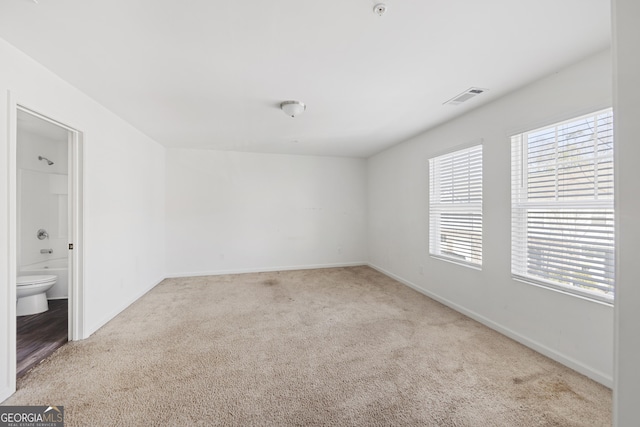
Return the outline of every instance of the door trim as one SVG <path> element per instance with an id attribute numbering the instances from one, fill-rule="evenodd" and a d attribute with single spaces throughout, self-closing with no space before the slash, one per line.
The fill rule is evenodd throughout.
<path id="1" fill-rule="evenodd" d="M 8 374 L 10 393 L 16 392 L 16 303 L 17 244 L 17 112 L 22 111 L 66 129 L 70 132 L 69 143 L 69 202 L 70 212 L 69 243 L 73 243 L 73 249 L 70 256 L 69 271 L 70 282 L 68 292 L 69 309 L 68 336 L 70 341 L 84 339 L 85 327 L 83 281 L 84 277 L 83 202 L 83 146 L 84 134 L 75 128 L 39 113 L 40 109 L 29 107 L 17 100 L 15 95 L 9 91 L 8 98 L 8 194 L 9 198 L 8 227 L 9 260 L 7 282 L 9 287 L 5 310 L 8 315 L 8 350 L 6 371 Z"/>

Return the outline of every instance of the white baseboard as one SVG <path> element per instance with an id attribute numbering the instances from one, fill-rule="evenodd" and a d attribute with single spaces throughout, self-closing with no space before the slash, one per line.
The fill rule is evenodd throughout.
<path id="1" fill-rule="evenodd" d="M 368 262 L 367 265 L 387 276 L 449 307 L 458 312 L 463 314 L 504 335 L 580 373 L 609 388 L 613 388 L 613 378 L 578 361 L 514 331 L 479 314 L 439 296 L 430 291 L 424 289 L 413 283 L 382 268 Z"/>
<path id="2" fill-rule="evenodd" d="M 0 389 L 0 403 L 4 402 L 7 399 L 13 394 L 15 390 L 11 390 L 11 389 L 7 387 L 2 387 L 4 388 Z"/>
<path id="3" fill-rule="evenodd" d="M 302 270 L 313 269 L 335 268 L 342 267 L 350 267 L 368 265 L 368 263 L 364 261 L 360 262 L 340 263 L 305 265 L 271 267 L 264 267 L 228 270 L 219 270 L 195 272 L 179 273 L 173 273 L 168 275 L 167 278 L 199 277 L 200 276 L 211 276 L 237 274 L 256 273 L 280 271 Z"/>
<path id="4" fill-rule="evenodd" d="M 95 325 L 85 327 L 85 336 L 81 339 L 86 339 L 110 321 L 136 301 L 147 293 L 165 279 L 163 277 L 158 280 L 154 281 L 151 285 L 137 293 L 125 303 L 121 304 L 115 309 L 105 316 L 99 321 L 94 324 Z"/>

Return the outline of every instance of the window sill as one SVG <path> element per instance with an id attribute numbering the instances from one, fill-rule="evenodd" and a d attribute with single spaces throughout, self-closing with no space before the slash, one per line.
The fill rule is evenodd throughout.
<path id="1" fill-rule="evenodd" d="M 543 283 L 512 274 L 512 279 L 519 282 L 552 291 L 584 300 L 594 303 L 610 307 L 613 307 L 614 303 L 614 298 L 610 299 L 604 296 L 595 295 L 585 292 L 574 291 L 573 289 L 567 289 L 559 285 L 555 285 Z"/>
<path id="2" fill-rule="evenodd" d="M 468 263 L 463 261 L 461 261 L 443 256 L 433 254 L 429 254 L 431 258 L 437 259 L 443 261 L 461 266 L 469 268 L 480 271 L 482 271 L 482 266 L 477 264 Z"/>

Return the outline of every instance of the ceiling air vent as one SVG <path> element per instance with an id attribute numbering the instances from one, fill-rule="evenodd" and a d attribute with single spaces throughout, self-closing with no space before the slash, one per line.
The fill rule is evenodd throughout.
<path id="1" fill-rule="evenodd" d="M 458 105 L 486 91 L 487 90 L 473 87 L 457 95 L 451 99 L 445 102 L 443 105 L 447 104 L 450 105 Z"/>

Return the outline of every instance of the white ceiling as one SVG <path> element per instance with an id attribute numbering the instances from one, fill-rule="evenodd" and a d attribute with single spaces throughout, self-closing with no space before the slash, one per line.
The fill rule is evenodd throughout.
<path id="1" fill-rule="evenodd" d="M 610 0 L 385 0 L 389 11 L 381 17 L 373 13 L 374 0 L 268 0 L 189 0 L 37 0 L 0 0 L 0 36 L 165 146 L 263 152 L 366 157 L 609 46 L 610 42 Z M 441 104 L 473 85 L 490 90 L 458 107 Z M 279 102 L 293 98 L 307 104 L 306 113 L 291 119 L 279 110 Z"/>

